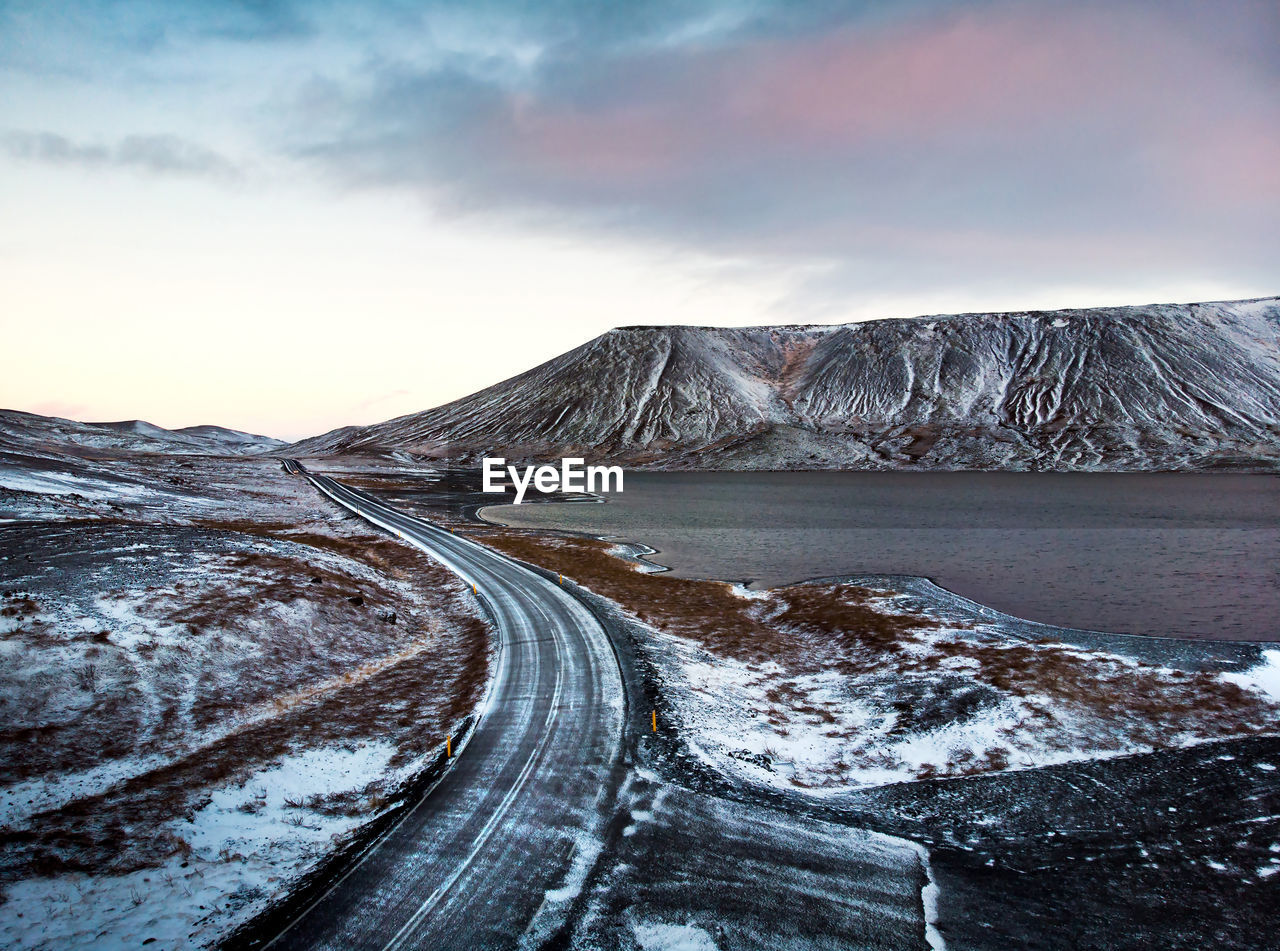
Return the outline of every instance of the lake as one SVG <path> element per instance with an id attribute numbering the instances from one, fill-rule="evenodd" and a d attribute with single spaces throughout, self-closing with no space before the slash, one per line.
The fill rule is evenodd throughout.
<path id="1" fill-rule="evenodd" d="M 510 526 L 567 529 L 634 541 L 659 550 L 651 559 L 681 576 L 748 581 L 764 587 L 829 575 L 869 573 L 922 575 L 957 593 L 1016 616 L 1057 625 L 1112 632 L 1239 640 L 1280 640 L 1280 476 L 1238 474 L 858 473 L 628 473 L 625 491 L 603 503 L 554 503 L 484 508 L 485 519 Z"/>

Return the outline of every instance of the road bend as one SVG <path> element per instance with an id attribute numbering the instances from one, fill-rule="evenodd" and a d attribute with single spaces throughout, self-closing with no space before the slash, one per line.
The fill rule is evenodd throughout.
<path id="1" fill-rule="evenodd" d="M 604 804 L 615 777 L 625 710 L 621 674 L 605 630 L 588 610 L 558 584 L 492 550 L 389 506 L 289 459 L 284 468 L 304 476 L 334 502 L 421 549 L 471 584 L 489 609 L 499 634 L 496 669 L 475 729 L 440 782 L 326 892 L 302 912 L 268 945 L 274 949 L 512 948 L 519 945 L 534 922 L 539 933 L 554 926 L 576 877 L 588 867 Z M 423 724 L 423 730 L 445 730 L 444 724 Z"/>

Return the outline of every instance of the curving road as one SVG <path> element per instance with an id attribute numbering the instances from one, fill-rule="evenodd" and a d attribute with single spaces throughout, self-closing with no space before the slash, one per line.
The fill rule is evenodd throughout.
<path id="1" fill-rule="evenodd" d="M 310 473 L 290 459 L 284 468 L 304 476 L 333 501 L 427 552 L 476 588 L 495 620 L 499 636 L 496 671 L 476 729 L 441 782 L 325 894 L 293 920 L 269 946 L 273 948 L 508 948 L 557 928 L 576 893 L 576 882 L 591 867 L 608 794 L 615 782 L 625 707 L 621 673 L 604 629 L 583 605 L 552 581 L 483 546 L 391 508 L 328 477 Z"/>

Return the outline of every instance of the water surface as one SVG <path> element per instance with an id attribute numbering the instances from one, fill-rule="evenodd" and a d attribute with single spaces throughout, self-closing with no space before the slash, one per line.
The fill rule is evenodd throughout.
<path id="1" fill-rule="evenodd" d="M 751 581 L 762 586 L 847 573 L 922 574 L 960 594 L 1013 615 L 1062 626 L 1127 633 L 1252 640 L 1280 640 L 1280 476 L 1232 474 L 847 473 L 628 473 L 625 492 L 602 504 L 531 504 L 485 508 L 485 518 L 513 526 L 568 529 L 619 537 L 659 549 L 653 559 L 681 576 Z"/>

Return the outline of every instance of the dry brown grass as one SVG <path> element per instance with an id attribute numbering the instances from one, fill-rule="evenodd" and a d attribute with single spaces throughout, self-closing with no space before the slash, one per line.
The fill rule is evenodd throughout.
<path id="1" fill-rule="evenodd" d="M 334 684 L 338 678 L 362 678 L 367 665 L 380 665 L 429 639 L 443 644 L 455 637 L 445 620 L 457 613 L 450 599 L 460 596 L 445 569 L 413 553 L 394 569 L 422 595 L 411 602 L 383 582 L 385 575 L 353 577 L 309 558 L 305 552 L 297 558 L 270 552 L 232 552 L 213 559 L 198 579 L 166 588 L 103 592 L 107 601 L 116 593 L 137 601 L 136 613 L 149 625 L 171 632 L 162 642 L 136 641 L 126 648 L 112 641 L 112 632 L 44 623 L 36 615 L 40 605 L 28 596 L 5 605 L 20 624 L 10 635 L 24 650 L 77 660 L 41 671 L 26 692 L 48 693 L 51 704 L 78 692 L 74 715 L 58 714 L 43 720 L 29 715 L 0 725 L 0 748 L 23 753 L 6 759 L 2 777 L 9 783 L 47 772 L 57 773 L 132 754 L 166 752 L 193 734 L 252 716 L 262 707 L 280 707 Z M 461 662 L 485 671 L 486 645 L 478 643 Z M 394 625 L 382 619 L 394 610 Z"/>
<path id="2" fill-rule="evenodd" d="M 890 613 L 873 606 L 881 593 L 858 585 L 798 586 L 777 589 L 773 598 L 756 600 L 742 597 L 728 583 L 676 578 L 666 574 L 641 571 L 610 553 L 611 545 L 594 539 L 509 532 L 485 533 L 482 541 L 517 558 L 564 574 L 567 578 L 623 606 L 644 622 L 672 634 L 692 639 L 714 653 L 752 664 L 783 660 L 797 673 L 818 672 L 831 657 L 832 647 L 848 653 L 849 673 L 872 666 L 873 655 L 897 648 L 914 631 L 936 627 L 936 622 L 921 615 Z M 817 657 L 810 657 L 815 642 L 823 648 Z M 859 655 L 867 655 L 863 664 L 852 659 Z"/>
<path id="3" fill-rule="evenodd" d="M 423 479 L 386 474 L 333 473 L 335 477 L 345 485 L 383 497 L 391 495 L 420 493 L 434 484 Z"/>
<path id="4" fill-rule="evenodd" d="M 39 611 L 39 604 L 28 595 L 15 593 L 11 595 L 6 595 L 7 602 L 0 612 L 1 617 L 24 619 L 28 616 L 35 616 Z M 34 623 L 39 623 L 37 619 Z"/>
<path id="5" fill-rule="evenodd" d="M 162 828 L 165 822 L 193 811 L 203 790 L 246 779 L 256 769 L 295 749 L 371 739 L 388 740 L 400 748 L 390 765 L 397 766 L 435 749 L 454 726 L 472 711 L 487 683 L 487 666 L 474 660 L 486 656 L 489 635 L 483 622 L 471 618 L 455 643 L 409 653 L 403 659 L 284 707 L 277 715 L 248 725 L 156 768 L 131 778 L 103 794 L 79 799 L 65 807 L 44 812 L 21 829 L 0 829 L 0 850 L 9 855 L 0 874 L 12 874 L 18 862 L 30 874 L 52 874 L 65 871 L 121 872 L 152 865 L 186 847 L 181 838 Z M 323 812 L 338 808 L 357 809 L 355 802 L 311 804 Z"/>
<path id="6" fill-rule="evenodd" d="M 348 524 L 348 533 L 337 535 L 301 529 L 292 523 L 248 520 L 202 519 L 192 523 L 200 527 L 220 531 L 227 531 L 266 539 L 288 541 L 362 562 L 392 577 L 406 577 L 408 572 L 414 572 L 425 566 L 435 566 L 434 562 L 417 549 L 366 528 L 363 523 L 353 521 Z"/>
<path id="7" fill-rule="evenodd" d="M 951 661 L 964 661 L 963 674 L 1012 698 L 1027 701 L 1037 738 L 1051 748 L 1074 749 L 1092 744 L 1161 747 L 1193 737 L 1224 737 L 1276 731 L 1280 711 L 1268 699 L 1207 672 L 1183 672 L 1101 656 L 1088 656 L 1063 645 L 1014 641 L 985 641 L 941 630 L 937 621 L 924 615 L 899 612 L 884 606 L 884 592 L 848 584 L 790 586 L 774 589 L 767 598 L 745 599 L 721 582 L 683 579 L 641 571 L 611 553 L 609 543 L 587 538 L 481 528 L 481 540 L 517 558 L 553 570 L 611 600 L 658 630 L 691 640 L 713 654 L 754 665 L 776 662 L 788 678 L 834 670 L 852 679 L 880 676 L 922 677 L 954 669 Z M 773 708 L 767 718 L 778 726 L 823 713 L 783 679 L 771 685 L 765 696 Z M 1008 752 L 997 748 L 980 757 L 951 763 L 948 773 L 970 773 L 1005 768 Z M 912 710 L 907 702 L 898 709 L 902 729 L 912 728 Z"/>
<path id="8" fill-rule="evenodd" d="M 211 788 L 241 781 L 293 750 L 374 740 L 396 746 L 390 766 L 396 769 L 434 751 L 474 708 L 486 687 L 491 634 L 453 575 L 416 550 L 353 526 L 349 537 L 302 531 L 281 523 L 206 521 L 197 528 L 270 542 L 245 551 L 220 543 L 202 553 L 201 571 L 162 586 L 101 593 L 128 598 L 138 622 L 127 639 L 55 621 L 39 628 L 40 598 L 9 591 L 0 610 L 18 621 L 23 650 L 77 658 L 74 668 L 50 670 L 39 688 L 70 709 L 33 726 L 0 723 L 0 740 L 6 753 L 5 782 L 73 772 L 113 759 L 159 754 L 165 765 L 131 776 L 99 795 L 84 797 L 0 830 L 0 879 L 68 871 L 120 871 L 148 866 L 188 847 L 166 826 L 199 808 Z M 334 815 L 380 808 L 390 791 L 373 785 L 356 796 L 305 802 L 305 810 Z M 142 630 L 167 632 L 153 642 Z"/>

